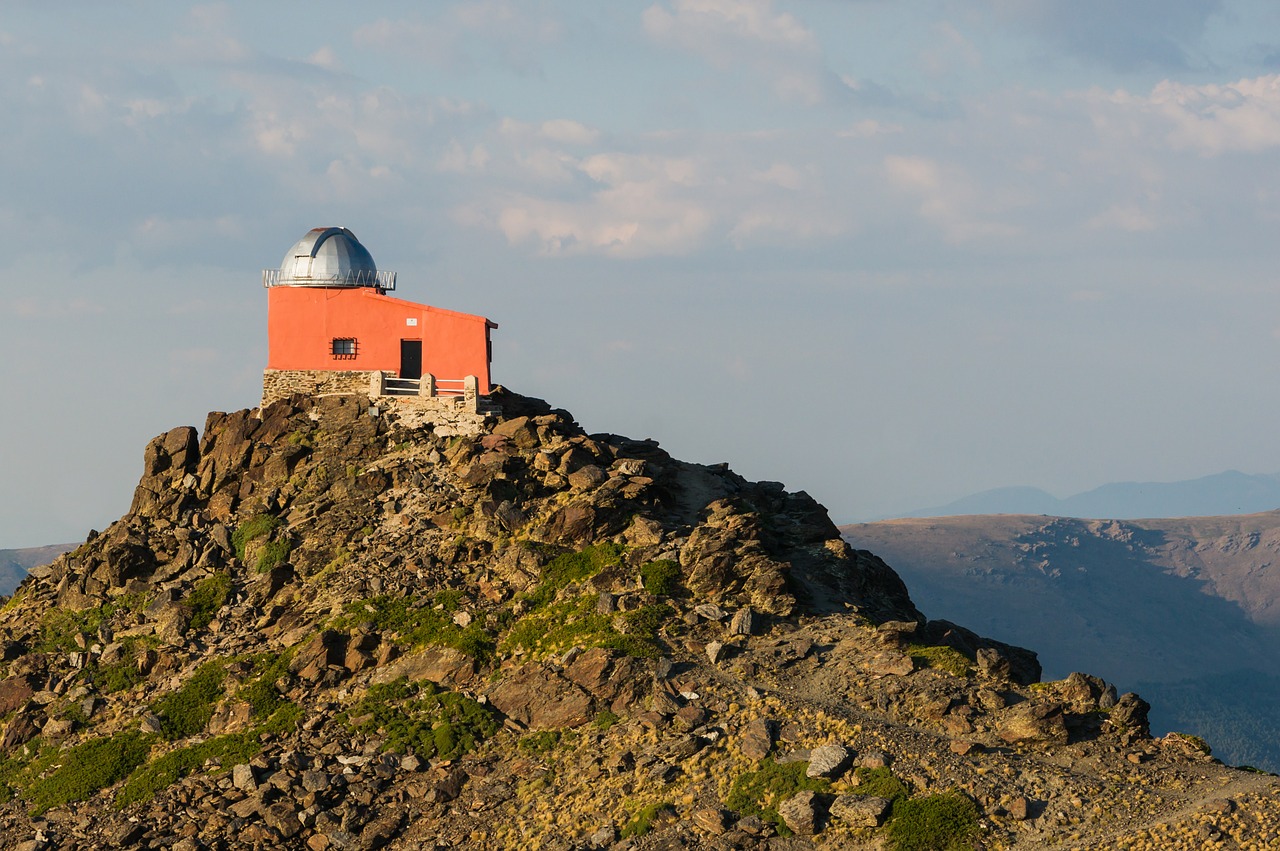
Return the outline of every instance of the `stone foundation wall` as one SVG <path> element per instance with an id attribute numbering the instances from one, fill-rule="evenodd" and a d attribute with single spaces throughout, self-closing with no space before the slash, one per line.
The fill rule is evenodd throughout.
<path id="1" fill-rule="evenodd" d="M 490 415 L 497 413 L 496 409 L 482 412 L 477 409 L 474 398 L 468 400 L 461 397 L 437 397 L 383 396 L 376 400 L 378 406 L 384 408 L 407 428 L 430 428 L 436 436 L 449 437 L 460 435 L 476 435 L 485 432 L 485 424 Z"/>
<path id="2" fill-rule="evenodd" d="M 312 396 L 361 394 L 369 395 L 373 371 L 291 370 L 268 370 L 264 371 L 263 383 L 262 408 L 280 399 L 299 393 Z"/>
<path id="3" fill-rule="evenodd" d="M 385 379 L 396 377 L 394 372 L 378 371 L 273 370 L 264 370 L 262 407 L 295 394 L 314 396 L 333 395 L 363 395 L 368 397 L 380 408 L 412 428 L 431 428 L 438 436 L 473 435 L 482 433 L 487 419 L 501 412 L 490 400 L 478 398 L 473 385 L 461 396 L 420 395 L 416 396 L 385 395 Z M 422 384 L 429 395 L 436 387 L 430 376 L 425 376 Z"/>

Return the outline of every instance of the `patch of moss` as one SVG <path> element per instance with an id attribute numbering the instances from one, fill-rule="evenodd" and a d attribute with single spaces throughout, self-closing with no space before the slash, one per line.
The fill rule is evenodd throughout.
<path id="1" fill-rule="evenodd" d="M 440 645 L 452 647 L 482 662 L 487 662 L 493 658 L 495 646 L 492 638 L 478 621 L 465 628 L 459 627 L 451 618 L 462 598 L 458 591 L 441 591 L 433 600 L 385 595 L 346 604 L 343 615 L 333 622 L 334 629 L 346 630 L 362 622 L 371 622 L 378 631 L 395 633 L 401 641 L 413 647 Z"/>
<path id="2" fill-rule="evenodd" d="M 142 594 L 124 594 L 94 609 L 74 610 L 58 608 L 50 609 L 42 616 L 40 623 L 40 634 L 33 648 L 37 652 L 73 652 L 78 649 L 76 638 L 79 634 L 96 635 L 103 623 L 109 623 L 117 614 L 135 611 L 141 608 L 146 601 Z"/>
<path id="3" fill-rule="evenodd" d="M 886 829 L 892 851 L 970 851 L 974 847 L 971 840 L 978 831 L 978 810 L 973 801 L 958 791 L 898 801 Z"/>
<path id="4" fill-rule="evenodd" d="M 151 745 L 152 738 L 137 731 L 127 731 L 109 737 L 94 739 L 81 743 L 58 755 L 59 765 L 50 772 L 31 783 L 25 794 L 33 815 L 41 814 L 51 808 L 86 799 L 101 789 L 105 788 L 124 778 L 144 761 Z"/>
<path id="5" fill-rule="evenodd" d="M 252 517 L 237 526 L 232 535 L 232 543 L 237 557 L 241 562 L 245 561 L 247 545 L 252 541 L 268 535 L 274 530 L 281 525 L 281 521 L 272 515 L 260 514 Z"/>
<path id="6" fill-rule="evenodd" d="M 561 731 L 553 730 L 546 730 L 533 733 L 522 738 L 518 744 L 518 748 L 521 752 L 533 756 L 538 756 L 546 754 L 554 750 L 560 743 L 562 736 Z"/>
<path id="7" fill-rule="evenodd" d="M 292 650 L 277 654 L 261 654 L 249 658 L 253 665 L 248 678 L 235 692 L 237 698 L 251 704 L 251 718 L 263 719 L 270 716 L 287 703 L 276 687 L 276 683 L 288 674 L 288 666 L 292 656 Z"/>
<path id="8" fill-rule="evenodd" d="M 1166 737 L 1168 739 L 1179 741 L 1189 746 L 1193 749 L 1204 755 L 1208 756 L 1212 754 L 1211 746 L 1201 737 L 1191 734 L 1179 732 L 1169 732 Z"/>
<path id="9" fill-rule="evenodd" d="M 224 735 L 173 750 L 135 770 L 115 797 L 115 807 L 120 808 L 153 799 L 156 794 L 181 779 L 202 770 L 209 763 L 222 767 L 248 762 L 261 751 L 263 734 L 279 734 L 294 729 L 302 715 L 301 707 L 282 701 L 265 723 L 240 733 Z"/>
<path id="10" fill-rule="evenodd" d="M 383 736 L 383 752 L 412 752 L 421 758 L 453 759 L 474 749 L 480 742 L 496 733 L 500 725 L 494 713 L 474 700 L 457 693 L 439 689 L 429 682 L 413 683 L 401 678 L 393 682 L 372 686 L 356 704 L 338 715 L 338 720 L 353 729 Z"/>
<path id="11" fill-rule="evenodd" d="M 200 770 L 209 759 L 224 765 L 247 762 L 261 750 L 261 744 L 255 731 L 215 737 L 206 741 L 171 751 L 135 770 L 114 798 L 117 809 L 152 799 L 156 793 L 185 777 Z"/>
<path id="12" fill-rule="evenodd" d="M 206 628 L 227 600 L 232 584 L 231 576 L 225 572 L 217 572 L 197 582 L 185 602 L 191 609 L 190 629 L 201 630 Z"/>
<path id="13" fill-rule="evenodd" d="M 681 573 L 678 564 L 671 560 L 664 559 L 647 563 L 640 568 L 641 584 L 647 593 L 662 596 L 671 595 L 677 590 Z"/>
<path id="14" fill-rule="evenodd" d="M 936 668 L 958 677 L 965 678 L 973 675 L 972 660 L 953 648 L 946 646 L 929 646 L 913 644 L 909 646 L 907 651 L 917 666 Z"/>
<path id="15" fill-rule="evenodd" d="M 580 581 L 594 576 L 607 567 L 620 564 L 624 550 L 621 545 L 607 542 L 587 547 L 579 552 L 563 554 L 555 558 L 542 568 L 539 585 L 525 596 L 526 601 L 535 608 L 545 605 L 553 601 L 561 590 L 573 582 Z"/>
<path id="16" fill-rule="evenodd" d="M 151 708 L 161 719 L 161 731 L 165 739 L 171 741 L 195 735 L 204 730 L 212 716 L 215 705 L 224 693 L 225 669 L 221 661 L 213 660 L 203 663 L 181 688 L 164 696 L 152 704 Z"/>
<path id="17" fill-rule="evenodd" d="M 592 723 L 594 727 L 602 731 L 606 731 L 612 727 L 621 720 L 617 714 L 607 709 L 599 711 Z"/>
<path id="18" fill-rule="evenodd" d="M 856 784 L 850 791 L 860 795 L 884 798 L 894 803 L 907 798 L 911 792 L 904 782 L 892 774 L 888 767 L 874 768 L 857 767 L 854 773 Z"/>
<path id="19" fill-rule="evenodd" d="M 664 817 L 673 817 L 677 814 L 672 802 L 664 801 L 644 806 L 624 826 L 620 832 L 620 838 L 624 839 L 643 836 L 651 831 L 655 822 Z"/>
<path id="20" fill-rule="evenodd" d="M 508 631 L 499 644 L 501 651 L 523 649 L 541 654 L 563 651 L 574 646 L 612 648 L 631 656 L 654 657 L 662 654 L 664 647 L 658 635 L 658 629 L 672 610 L 665 606 L 646 607 L 623 615 L 626 632 L 620 632 L 614 624 L 614 616 L 597 613 L 597 596 L 588 594 L 575 599 L 551 604 L 536 610 L 518 620 Z"/>
<path id="21" fill-rule="evenodd" d="M 131 657 L 115 665 L 103 666 L 98 666 L 91 676 L 99 691 L 105 694 L 114 693 L 132 688 L 141 682 L 144 678 L 135 661 Z"/>
<path id="22" fill-rule="evenodd" d="M 318 429 L 300 429 L 292 432 L 286 437 L 286 441 L 289 445 L 300 446 L 312 450 L 315 446 L 315 439 Z"/>
<path id="23" fill-rule="evenodd" d="M 725 801 L 726 807 L 743 815 L 754 815 L 763 820 L 774 824 L 779 835 L 788 836 L 792 833 L 776 810 L 782 801 L 801 791 L 826 792 L 830 787 L 830 781 L 820 778 L 810 778 L 805 775 L 809 764 L 803 761 L 779 764 L 770 758 L 760 760 L 756 771 L 744 773 L 735 778 Z"/>

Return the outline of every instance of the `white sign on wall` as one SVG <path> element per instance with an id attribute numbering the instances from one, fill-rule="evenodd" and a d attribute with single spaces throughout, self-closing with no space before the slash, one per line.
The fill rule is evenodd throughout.
<path id="1" fill-rule="evenodd" d="M 416 327 L 418 324 L 418 319 L 411 317 L 406 319 L 406 326 Z"/>

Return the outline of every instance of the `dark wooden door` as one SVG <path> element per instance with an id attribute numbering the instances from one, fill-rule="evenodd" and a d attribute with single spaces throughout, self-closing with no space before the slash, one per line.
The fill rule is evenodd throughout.
<path id="1" fill-rule="evenodd" d="M 406 379 L 420 379 L 422 374 L 422 342 L 418 340 L 401 340 L 399 377 Z"/>

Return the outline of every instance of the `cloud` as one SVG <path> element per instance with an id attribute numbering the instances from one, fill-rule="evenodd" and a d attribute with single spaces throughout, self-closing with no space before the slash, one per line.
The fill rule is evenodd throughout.
<path id="1" fill-rule="evenodd" d="M 673 0 L 671 10 L 659 3 L 647 8 L 643 14 L 643 23 L 647 32 L 656 38 L 675 42 L 692 51 L 706 53 L 710 59 L 719 59 L 717 51 L 729 42 L 763 44 L 812 53 L 817 53 L 817 42 L 814 34 L 789 13 L 775 13 L 771 0 Z"/>
<path id="2" fill-rule="evenodd" d="M 513 245 L 534 242 L 539 253 L 549 255 L 595 253 L 621 257 L 684 254 L 699 246 L 714 217 L 692 190 L 699 185 L 697 165 L 687 160 L 609 153 L 596 154 L 577 162 L 577 168 L 592 181 L 593 189 L 586 197 L 569 202 L 524 195 L 501 200 L 495 216 L 487 217 Z"/>
<path id="3" fill-rule="evenodd" d="M 1197 86 L 1165 81 L 1155 87 L 1148 98 L 1130 101 L 1136 105 L 1151 110 L 1174 125 L 1167 138 L 1177 148 L 1191 148 L 1211 157 L 1233 151 L 1257 152 L 1280 145 L 1280 75 L 1270 75 L 1223 85 L 1208 84 Z"/>
<path id="4" fill-rule="evenodd" d="M 491 57 L 511 71 L 526 75 L 541 73 L 539 51 L 560 40 L 562 26 L 545 8 L 543 3 L 516 3 L 505 0 L 478 0 L 455 4 L 429 18 L 381 19 L 358 27 L 352 36 L 356 45 L 370 50 L 391 51 L 437 67 L 474 71 L 485 65 Z"/>
<path id="5" fill-rule="evenodd" d="M 721 71 L 743 68 L 768 81 L 775 95 L 782 100 L 812 105 L 851 91 L 827 66 L 815 34 L 790 13 L 775 11 L 772 0 L 671 0 L 670 4 L 656 3 L 647 8 L 642 15 L 643 29 L 655 41 L 675 47 L 697 56 Z"/>
<path id="6" fill-rule="evenodd" d="M 1197 53 L 1209 20 L 1223 9 L 1223 0 L 1062 0 L 988 0 L 996 13 L 1016 26 L 1072 55 L 1099 62 L 1117 71 L 1162 70 L 1185 69 L 1197 63 Z"/>
<path id="7" fill-rule="evenodd" d="M 943 164 L 931 157 L 891 155 L 884 158 L 883 166 L 889 185 L 920 199 L 918 210 L 920 216 L 940 228 L 948 242 L 956 244 L 979 240 L 1004 240 L 1017 237 L 1021 230 L 1019 226 L 998 220 L 996 214 L 1007 211 L 1009 205 L 999 203 L 1000 194 L 974 180 L 965 169 L 955 164 Z"/>

